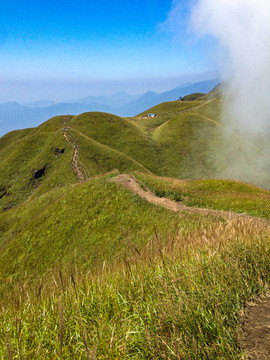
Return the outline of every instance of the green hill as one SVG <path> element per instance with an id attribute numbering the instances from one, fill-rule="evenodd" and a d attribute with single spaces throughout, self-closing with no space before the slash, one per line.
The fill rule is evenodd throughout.
<path id="1" fill-rule="evenodd" d="M 161 176 L 175 177 L 181 179 L 189 178 L 193 179 L 202 178 L 231 177 L 226 170 L 233 150 L 235 156 L 240 153 L 243 146 L 249 146 L 248 139 L 238 133 L 232 133 L 230 137 L 230 145 L 236 149 L 229 149 L 223 135 L 225 129 L 220 119 L 221 101 L 219 93 L 215 89 L 217 96 L 201 101 L 175 101 L 161 104 L 133 118 L 121 118 L 114 115 L 103 113 L 87 113 L 77 116 L 60 116 L 51 119 L 36 128 L 10 132 L 0 139 L 0 155 L 2 160 L 0 166 L 0 209 L 6 209 L 17 205 L 27 200 L 30 195 L 43 193 L 52 188 L 76 182 L 76 176 L 69 165 L 72 161 L 73 151 L 72 144 L 67 142 L 63 136 L 63 128 L 68 127 L 70 136 L 79 148 L 79 162 L 84 171 L 87 178 L 105 173 L 114 169 L 124 172 L 137 170 L 155 174 Z M 237 174 L 238 178 L 270 188 L 267 168 L 245 172 L 246 164 L 239 161 L 244 167 Z M 153 112 L 157 114 L 156 118 L 146 118 L 148 112 Z M 35 179 L 35 173 L 43 169 L 43 176 Z M 260 152 L 260 138 L 257 146 L 254 150 Z M 262 176 L 256 176 L 259 170 Z"/>
<path id="2" fill-rule="evenodd" d="M 70 359 L 240 359 L 243 354 L 238 341 L 238 314 L 246 302 L 263 293 L 269 280 L 270 236 L 269 228 L 270 212 L 270 191 L 239 180 L 224 180 L 229 159 L 224 149 L 227 144 L 223 137 L 225 128 L 221 118 L 222 98 L 218 88 L 209 94 L 187 101 L 166 102 L 131 118 L 123 118 L 110 114 L 97 112 L 53 117 L 36 128 L 14 131 L 0 138 L 0 296 L 1 302 L 0 357 L 11 359 Z M 164 207 L 152 204 L 113 180 L 121 173 L 130 174 L 143 191 L 154 194 L 165 202 L 166 198 L 190 207 L 190 211 L 171 211 Z M 255 184 L 270 188 L 269 177 L 243 172 L 245 179 Z M 237 149 L 250 142 L 243 134 L 234 132 L 229 135 Z M 255 154 L 261 152 L 259 139 L 254 150 Z M 156 118 L 147 118 L 149 112 L 157 114 Z M 268 174 L 269 169 L 263 168 L 261 174 Z M 202 209 L 217 210 L 208 214 Z"/>

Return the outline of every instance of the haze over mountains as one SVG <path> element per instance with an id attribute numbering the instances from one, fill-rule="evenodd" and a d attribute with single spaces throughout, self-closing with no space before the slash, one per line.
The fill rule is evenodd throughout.
<path id="1" fill-rule="evenodd" d="M 119 116 L 133 116 L 164 101 L 170 101 L 177 100 L 180 96 L 184 96 L 191 93 L 198 92 L 206 93 L 213 89 L 219 82 L 218 78 L 201 82 L 182 84 L 174 89 L 166 91 L 160 94 L 155 92 L 149 91 L 143 94 L 131 95 L 125 92 L 120 92 L 112 95 L 104 96 L 90 96 L 78 99 L 57 103 L 51 100 L 42 100 L 22 105 L 16 102 L 11 102 L 0 104 L 0 136 L 12 130 L 36 126 L 49 118 L 57 115 L 70 114 L 76 115 L 84 112 L 95 111 L 107 112 L 115 114 Z"/>

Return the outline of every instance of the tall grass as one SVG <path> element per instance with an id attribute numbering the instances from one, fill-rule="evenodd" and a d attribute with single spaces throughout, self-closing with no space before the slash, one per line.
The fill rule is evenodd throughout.
<path id="1" fill-rule="evenodd" d="M 54 270 L 45 275 L 38 284 L 19 284 L 11 299 L 2 299 L 0 338 L 0 357 L 5 358 L 8 350 L 15 359 L 42 359 L 46 358 L 65 359 L 240 359 L 242 355 L 238 342 L 239 313 L 243 308 L 244 303 L 265 292 L 270 279 L 270 227 L 264 223 L 253 220 L 237 219 L 192 231 L 184 231 L 180 229 L 177 235 L 166 239 L 154 233 L 147 246 L 135 247 L 127 236 L 127 252 L 121 257 L 93 269 L 88 273 L 80 273 L 79 269 L 74 267 L 64 271 Z"/>

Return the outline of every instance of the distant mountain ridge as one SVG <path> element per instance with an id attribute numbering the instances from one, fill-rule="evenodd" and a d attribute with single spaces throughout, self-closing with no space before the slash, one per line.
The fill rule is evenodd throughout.
<path id="1" fill-rule="evenodd" d="M 16 102 L 9 102 L 0 104 L 0 137 L 6 133 L 13 130 L 36 126 L 54 116 L 68 114 L 77 115 L 84 112 L 94 111 L 107 112 L 120 116 L 134 116 L 148 108 L 152 107 L 166 101 L 172 101 L 176 100 L 180 97 L 196 92 L 207 93 L 220 83 L 218 79 L 214 79 L 191 84 L 191 83 L 183 84 L 171 90 L 160 93 L 149 91 L 141 95 L 131 95 L 124 91 L 106 96 L 90 96 L 74 100 L 70 100 L 60 103 L 56 103 L 50 100 L 42 100 L 23 105 Z"/>
<path id="2" fill-rule="evenodd" d="M 169 90 L 159 94 L 154 92 L 148 92 L 144 94 L 139 98 L 132 103 L 120 109 L 120 113 L 117 115 L 124 116 L 134 116 L 134 115 L 144 111 L 146 108 L 150 108 L 163 102 L 170 101 L 178 100 L 179 98 L 192 93 L 207 93 L 213 89 L 213 88 L 219 84 L 220 80 L 216 79 L 212 79 L 214 80 L 209 80 L 197 83 L 192 84 L 188 83 L 188 84 L 181 85 L 171 90 Z"/>
<path id="3" fill-rule="evenodd" d="M 56 102 L 55 101 L 47 100 L 40 100 L 42 101 L 37 101 L 25 104 L 28 107 L 34 108 L 41 107 L 46 107 L 51 106 L 56 104 Z"/>
<path id="4" fill-rule="evenodd" d="M 102 104 L 113 107 L 114 108 L 119 108 L 128 104 L 134 101 L 141 96 L 141 94 L 135 95 L 131 95 L 124 91 L 123 91 L 107 96 L 89 96 L 75 100 L 69 101 L 66 102 L 68 103 L 72 102 L 73 103 L 80 103 L 91 104 L 95 103 Z"/>

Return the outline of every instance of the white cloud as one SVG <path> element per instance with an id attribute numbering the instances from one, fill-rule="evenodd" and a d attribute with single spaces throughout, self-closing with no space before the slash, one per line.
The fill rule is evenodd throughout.
<path id="1" fill-rule="evenodd" d="M 225 127 L 232 129 L 240 134 L 237 144 L 231 142 L 231 136 L 224 132 L 224 144 L 230 164 L 226 170 L 226 176 L 250 179 L 256 182 L 264 183 L 264 176 L 269 181 L 270 155 L 270 103 L 269 99 L 270 93 L 270 0 L 198 0 L 191 5 L 190 23 L 194 31 L 194 36 L 213 38 L 217 41 L 220 52 L 212 55 L 221 60 L 222 75 L 229 85 L 225 88 L 225 100 L 223 110 L 223 120 Z M 178 32 L 177 23 L 180 24 L 181 19 L 178 14 L 181 9 L 183 1 L 176 1 L 167 21 L 173 30 Z"/>

